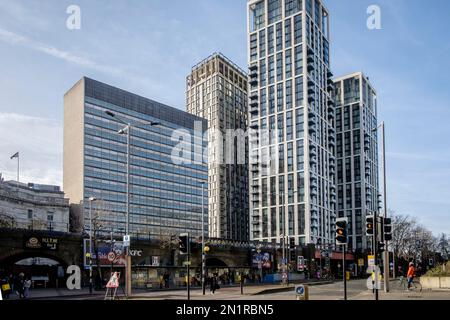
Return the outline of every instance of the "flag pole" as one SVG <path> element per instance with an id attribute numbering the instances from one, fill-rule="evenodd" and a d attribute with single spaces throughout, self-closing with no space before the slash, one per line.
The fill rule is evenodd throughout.
<path id="1" fill-rule="evenodd" d="M 17 161 L 17 183 L 19 187 L 19 171 L 20 165 L 19 166 L 20 162 L 19 161 L 20 155 L 18 152 Z"/>

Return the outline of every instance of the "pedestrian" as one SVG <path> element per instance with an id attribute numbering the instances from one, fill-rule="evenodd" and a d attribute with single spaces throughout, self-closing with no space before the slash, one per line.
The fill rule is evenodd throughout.
<path id="1" fill-rule="evenodd" d="M 28 277 L 24 282 L 24 298 L 28 298 L 29 297 L 29 293 L 32 282 L 31 281 Z"/>
<path id="2" fill-rule="evenodd" d="M 24 273 L 20 273 L 16 280 L 14 287 L 16 291 L 16 292 L 20 299 L 23 299 L 24 297 L 24 284 L 25 280 L 24 277 Z"/>
<path id="3" fill-rule="evenodd" d="M 409 263 L 409 268 L 407 273 L 408 285 L 408 290 L 410 289 L 411 285 L 413 282 L 415 276 L 415 272 L 414 263 L 412 262 Z"/>
<path id="4" fill-rule="evenodd" d="M 210 292 L 213 296 L 214 295 L 216 290 L 219 289 L 220 289 L 220 287 L 218 283 L 218 277 L 217 279 L 218 274 L 216 273 L 214 273 L 210 280 Z"/>
<path id="5" fill-rule="evenodd" d="M 169 288 L 169 286 L 170 274 L 166 271 L 164 274 L 163 278 L 164 280 L 165 288 Z"/>

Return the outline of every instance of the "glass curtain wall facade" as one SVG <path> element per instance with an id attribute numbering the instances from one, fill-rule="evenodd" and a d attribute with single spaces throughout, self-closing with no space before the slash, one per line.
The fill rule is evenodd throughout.
<path id="1" fill-rule="evenodd" d="M 378 153 L 377 132 L 373 130 L 377 128 L 377 98 L 376 93 L 369 81 L 362 73 L 356 73 L 335 79 L 336 124 L 337 138 L 337 175 L 338 203 L 337 208 L 339 217 L 347 217 L 349 222 L 349 249 L 366 250 L 370 242 L 365 231 L 365 221 L 366 215 L 371 215 L 378 209 L 380 200 L 379 195 L 378 166 Z"/>
<path id="2" fill-rule="evenodd" d="M 192 68 L 192 72 L 187 78 L 186 103 L 188 112 L 208 120 L 209 135 L 208 153 L 209 205 L 209 233 L 211 237 L 244 241 L 249 241 L 248 168 L 248 141 L 240 139 L 240 133 L 245 133 L 248 125 L 247 92 L 247 74 L 236 65 L 220 53 L 215 53 Z M 233 134 L 233 141 L 225 141 L 227 129 Z M 229 160 L 225 158 L 230 150 Z M 222 136 L 217 135 L 220 131 Z"/>
<path id="3" fill-rule="evenodd" d="M 248 0 L 248 60 L 250 73 L 249 100 L 249 111 L 250 127 L 260 131 L 250 137 L 250 235 L 252 240 L 281 242 L 284 234 L 295 240 L 295 244 L 334 244 L 336 211 L 335 107 L 333 100 L 333 85 L 329 54 L 329 14 L 320 0 Z M 269 130 L 269 139 L 263 139 L 261 133 Z"/>
<path id="4" fill-rule="evenodd" d="M 64 187 L 71 202 L 84 204 L 84 214 L 85 230 L 90 230 L 89 217 L 89 198 L 94 196 L 97 200 L 92 202 L 93 211 L 98 214 L 103 231 L 107 233 L 124 234 L 126 227 L 126 185 L 127 137 L 117 133 L 126 126 L 115 119 L 119 117 L 133 124 L 152 121 L 160 124 L 156 126 L 132 126 L 130 142 L 130 233 L 133 238 L 154 238 L 188 232 L 193 236 L 201 236 L 202 206 L 202 182 L 207 186 L 207 161 L 178 164 L 173 161 L 172 151 L 180 142 L 174 130 L 181 130 L 185 134 L 190 134 L 193 139 L 184 146 L 192 150 L 192 161 L 197 148 L 191 147 L 190 142 L 197 143 L 201 152 L 207 145 L 201 136 L 207 125 L 205 120 L 176 109 L 88 78 L 83 78 L 65 96 L 64 147 Z M 113 111 L 115 118 L 108 116 L 104 111 Z M 200 130 L 200 134 L 194 135 L 194 129 Z M 205 205 L 205 216 L 207 216 L 207 199 Z"/>

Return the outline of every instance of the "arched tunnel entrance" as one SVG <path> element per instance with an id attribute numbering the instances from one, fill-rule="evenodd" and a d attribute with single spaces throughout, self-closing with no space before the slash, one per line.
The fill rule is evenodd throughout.
<path id="1" fill-rule="evenodd" d="M 0 277 L 17 277 L 20 273 L 24 274 L 26 279 L 31 279 L 33 288 L 54 288 L 64 286 L 65 272 L 67 265 L 63 260 L 56 256 L 51 254 L 40 252 L 24 252 L 4 258 L 0 262 Z"/>

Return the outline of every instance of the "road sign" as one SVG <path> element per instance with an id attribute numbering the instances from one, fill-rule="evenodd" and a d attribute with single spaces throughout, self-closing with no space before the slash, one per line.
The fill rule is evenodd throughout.
<path id="1" fill-rule="evenodd" d="M 108 261 L 110 262 L 114 262 L 114 261 L 116 257 L 115 253 L 113 252 L 109 252 L 108 255 Z"/>
<path id="2" fill-rule="evenodd" d="M 303 285 L 297 285 L 299 286 L 295 286 L 295 292 L 297 296 L 297 300 L 309 300 L 309 291 L 307 286 Z"/>
<path id="3" fill-rule="evenodd" d="M 190 265 L 189 266 L 191 265 L 191 261 L 185 261 L 182 263 L 186 266 Z"/>
<path id="4" fill-rule="evenodd" d="M 128 235 L 124 235 L 123 238 L 123 246 L 126 247 L 130 247 L 130 236 Z"/>
<path id="5" fill-rule="evenodd" d="M 109 281 L 107 285 L 105 286 L 108 288 L 118 288 L 119 286 L 119 280 L 120 274 L 118 272 L 114 272 Z"/>
<path id="6" fill-rule="evenodd" d="M 358 259 L 358 265 L 359 267 L 363 267 L 364 265 L 364 259 Z"/>
<path id="7" fill-rule="evenodd" d="M 375 265 L 375 256 L 373 255 L 368 255 L 368 266 L 370 267 L 374 267 Z"/>

